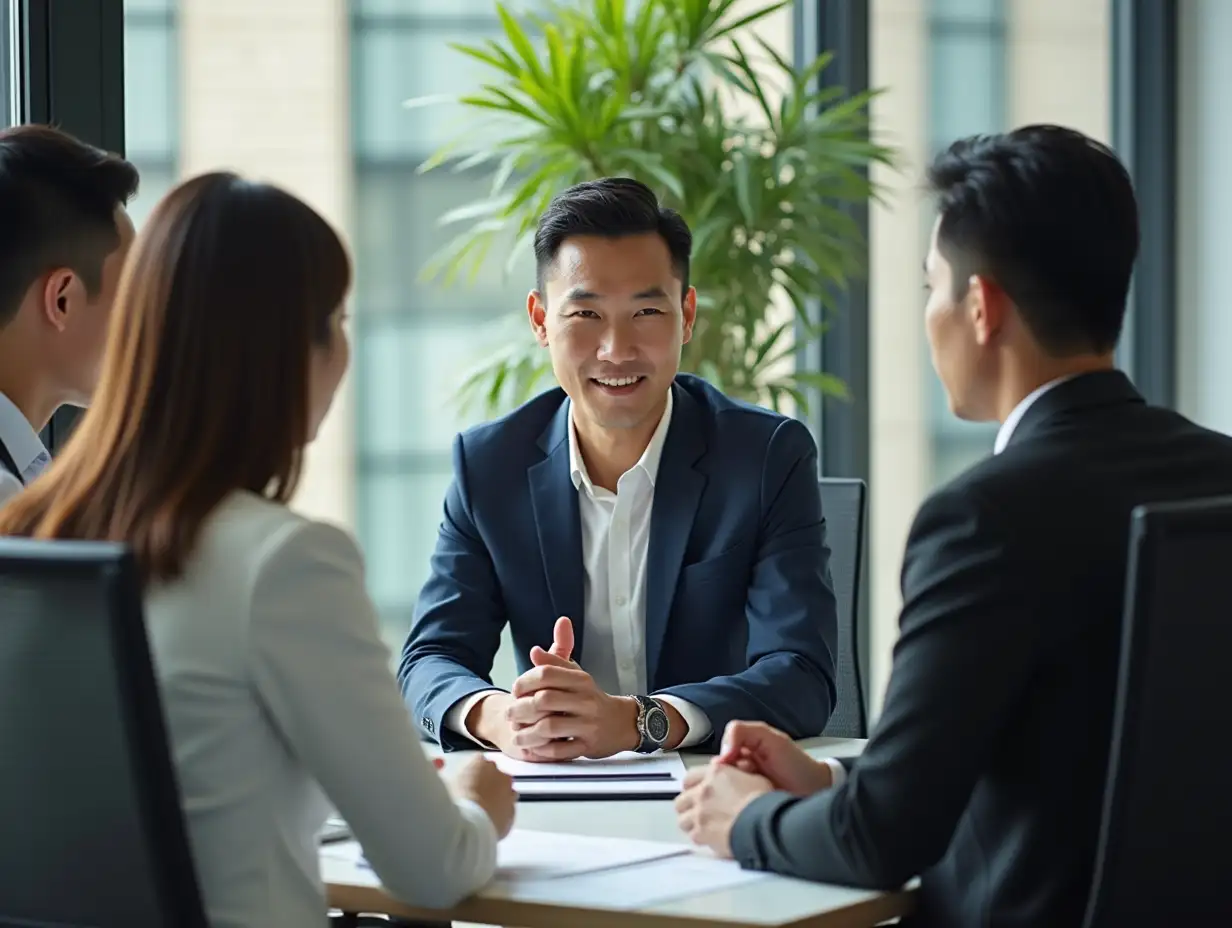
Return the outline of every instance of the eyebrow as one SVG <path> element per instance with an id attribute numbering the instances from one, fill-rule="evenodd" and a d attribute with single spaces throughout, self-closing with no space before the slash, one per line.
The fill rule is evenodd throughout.
<path id="1" fill-rule="evenodd" d="M 602 298 L 598 293 L 578 287 L 574 287 L 567 291 L 564 297 L 564 302 L 575 302 L 595 300 Z M 667 292 L 659 285 L 634 293 L 631 299 L 636 300 L 667 298 Z"/>

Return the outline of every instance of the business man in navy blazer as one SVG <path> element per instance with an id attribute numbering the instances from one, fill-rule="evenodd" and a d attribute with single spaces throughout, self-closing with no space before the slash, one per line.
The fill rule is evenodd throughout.
<path id="1" fill-rule="evenodd" d="M 398 674 L 406 701 L 425 732 L 447 749 L 486 746 L 526 760 L 544 761 L 689 747 L 713 751 L 731 719 L 760 719 L 798 738 L 821 733 L 835 703 L 836 613 L 819 491 L 816 447 L 808 430 L 796 420 L 727 398 L 700 378 L 677 373 L 682 345 L 692 336 L 697 298 L 687 279 L 692 237 L 683 220 L 634 180 L 612 178 L 577 185 L 557 197 L 539 222 L 535 243 L 539 279 L 527 302 L 531 326 L 549 351 L 560 387 L 542 394 L 501 419 L 459 435 L 439 538 Z M 492 687 L 491 668 L 506 623 L 511 628 L 520 674 L 509 693 Z"/>

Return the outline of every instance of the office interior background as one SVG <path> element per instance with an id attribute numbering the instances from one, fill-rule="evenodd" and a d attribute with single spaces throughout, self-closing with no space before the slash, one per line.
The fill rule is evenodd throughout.
<path id="1" fill-rule="evenodd" d="M 534 270 L 524 257 L 507 276 L 499 255 L 473 284 L 447 288 L 423 282 L 418 271 L 441 240 L 438 217 L 483 193 L 491 178 L 482 170 L 417 174 L 419 164 L 450 137 L 450 107 L 406 109 L 402 101 L 430 94 L 456 95 L 475 88 L 484 75 L 447 43 L 494 37 L 501 31 L 493 0 L 95 0 L 0 0 L 0 119 L 53 120 L 101 145 L 122 148 L 143 174 L 136 221 L 180 178 L 222 167 L 279 183 L 310 201 L 347 234 L 355 260 L 352 373 L 311 455 L 297 507 L 354 529 L 368 557 L 369 581 L 388 640 L 396 650 L 408 630 L 439 523 L 454 434 L 476 420 L 456 407 L 452 392 L 490 342 L 485 327 L 522 307 Z M 1232 318 L 1223 303 L 1232 283 L 1232 184 L 1222 158 L 1232 147 L 1232 127 L 1215 100 L 1232 85 L 1232 61 L 1219 51 L 1232 39 L 1232 2 L 1209 0 L 797 0 L 757 26 L 760 36 L 787 57 L 832 49 L 837 59 L 823 80 L 884 89 L 872 109 L 875 136 L 900 150 L 901 169 L 875 171 L 885 199 L 857 217 L 868 227 L 868 279 L 852 288 L 826 345 L 796 362 L 824 366 L 848 380 L 853 395 L 811 414 L 826 474 L 868 479 L 871 503 L 866 559 L 869 686 L 874 712 L 884 687 L 897 626 L 899 557 L 914 511 L 930 490 L 990 450 L 996 427 L 958 422 L 949 412 L 929 362 L 922 324 L 921 266 L 932 216 L 919 179 L 929 157 L 955 137 L 1040 121 L 1066 123 L 1114 145 L 1132 165 L 1148 227 L 1123 350 L 1123 363 L 1148 394 L 1224 431 L 1232 431 L 1232 368 L 1222 361 L 1232 342 Z M 497 681 L 513 676 L 507 648 L 497 668 Z"/>

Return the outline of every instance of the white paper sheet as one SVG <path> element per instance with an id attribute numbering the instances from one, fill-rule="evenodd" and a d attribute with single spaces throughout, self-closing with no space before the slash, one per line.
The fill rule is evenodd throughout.
<path id="1" fill-rule="evenodd" d="M 688 846 L 637 840 L 604 838 L 515 829 L 498 847 L 498 864 L 497 881 L 504 884 L 572 876 L 613 868 L 622 867 L 689 853 Z"/>
<path id="2" fill-rule="evenodd" d="M 508 882 L 501 881 L 492 889 L 508 898 L 566 905 L 584 905 L 623 910 L 643 909 L 684 898 L 737 888 L 767 878 L 765 873 L 742 870 L 737 863 L 686 852 L 682 854 L 639 864 L 570 875 L 567 879 L 526 878 Z"/>
<path id="3" fill-rule="evenodd" d="M 581 836 L 519 829 L 515 829 L 498 846 L 496 884 L 504 887 L 574 876 L 611 868 L 618 868 L 689 853 L 688 846 L 648 841 Z M 349 862 L 362 869 L 368 867 L 357 842 L 350 841 L 324 846 L 320 852 L 323 858 Z"/>
<path id="4" fill-rule="evenodd" d="M 678 780 L 683 779 L 686 769 L 683 761 L 678 753 L 673 752 L 651 755 L 643 755 L 632 752 L 623 752 L 604 759 L 589 759 L 583 758 L 563 763 L 536 763 L 517 760 L 496 752 L 488 752 L 488 757 L 502 770 L 516 779 L 534 779 L 596 777 L 611 778 L 652 777 L 656 779 L 674 778 Z"/>

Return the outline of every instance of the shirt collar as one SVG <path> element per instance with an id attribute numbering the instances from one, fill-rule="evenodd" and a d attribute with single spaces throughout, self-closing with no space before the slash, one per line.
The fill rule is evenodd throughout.
<path id="1" fill-rule="evenodd" d="M 647 446 L 634 469 L 640 468 L 649 479 L 652 488 L 654 485 L 673 411 L 673 390 L 669 388 L 664 412 Z M 580 451 L 571 405 L 569 419 L 569 439 L 570 473 L 575 488 L 580 489 L 585 486 L 588 491 L 593 491 L 593 486 Z"/>
<path id="2" fill-rule="evenodd" d="M 1015 430 L 1030 407 L 1041 397 L 1053 388 L 1070 379 L 1073 375 L 1066 375 L 1048 382 L 1042 385 L 1030 393 L 1017 404 L 1002 424 L 997 434 L 993 454 L 1000 454 L 1008 444 Z"/>
<path id="3" fill-rule="evenodd" d="M 0 392 L 0 439 L 9 453 L 20 474 L 24 475 L 39 456 L 46 454 L 46 450 L 39 436 L 25 416 L 8 397 Z"/>

